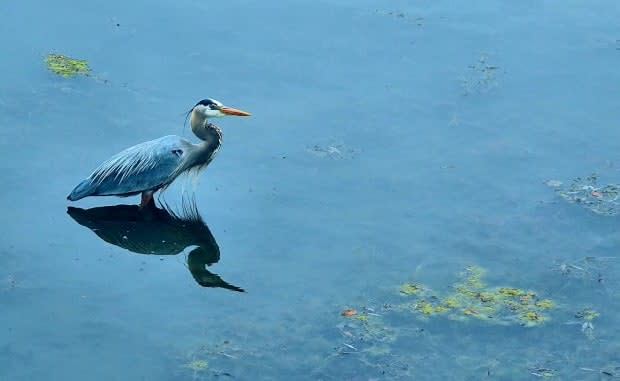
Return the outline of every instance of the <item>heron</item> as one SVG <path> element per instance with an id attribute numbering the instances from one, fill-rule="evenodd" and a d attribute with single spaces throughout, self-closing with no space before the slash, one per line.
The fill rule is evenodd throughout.
<path id="1" fill-rule="evenodd" d="M 228 116 L 251 116 L 249 112 L 226 106 L 214 99 L 208 98 L 196 103 L 188 113 L 192 131 L 202 142 L 195 144 L 177 135 L 170 135 L 138 144 L 123 150 L 102 163 L 85 179 L 80 182 L 66 198 L 72 202 L 90 196 L 117 196 L 124 197 L 141 194 L 140 209 L 154 204 L 152 194 L 161 189 L 165 189 L 181 174 L 192 171 L 197 174 L 213 160 L 222 143 L 222 130 L 207 119 Z"/>

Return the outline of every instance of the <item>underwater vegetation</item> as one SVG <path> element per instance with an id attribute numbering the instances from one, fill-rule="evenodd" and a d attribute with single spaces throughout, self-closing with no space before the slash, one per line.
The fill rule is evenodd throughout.
<path id="1" fill-rule="evenodd" d="M 593 320 L 599 317 L 600 315 L 598 312 L 592 309 L 583 309 L 575 313 L 575 317 L 581 320 L 581 331 L 587 338 L 591 340 L 595 338 L 594 333 L 594 325 Z"/>
<path id="2" fill-rule="evenodd" d="M 88 76 L 90 73 L 90 69 L 87 61 L 85 60 L 72 58 L 62 54 L 51 53 L 45 56 L 44 61 L 48 69 L 55 74 L 65 77 L 70 77 L 80 75 Z"/>
<path id="3" fill-rule="evenodd" d="M 454 278 L 435 290 L 418 279 L 388 286 L 360 303 L 334 304 L 330 307 L 331 313 L 321 310 L 310 319 L 307 314 L 291 315 L 290 323 L 275 327 L 272 323 L 248 320 L 248 324 L 258 336 L 250 340 L 237 332 L 213 331 L 192 350 L 175 359 L 177 380 L 250 379 L 259 371 L 263 379 L 362 380 L 460 379 L 469 380 L 480 379 L 513 380 L 544 378 L 593 380 L 620 376 L 620 365 L 612 360 L 620 347 L 610 339 L 617 328 L 603 324 L 593 331 L 600 313 L 593 308 L 597 303 L 588 300 L 577 302 L 573 295 L 554 294 L 552 298 L 536 288 L 523 287 L 518 284 L 493 282 L 486 269 L 471 264 L 455 274 Z M 518 331 L 518 335 L 506 333 Z"/>
<path id="4" fill-rule="evenodd" d="M 357 374 L 361 368 L 366 374 L 379 376 L 383 379 L 409 379 L 421 373 L 412 364 L 418 361 L 428 361 L 430 350 L 423 345 L 412 347 L 410 343 L 423 342 L 438 346 L 435 351 L 441 351 L 441 346 L 426 329 L 414 322 L 424 323 L 434 319 L 454 320 L 459 325 L 470 320 L 493 325 L 536 327 L 550 320 L 549 312 L 557 306 L 556 302 L 549 298 L 543 297 L 536 291 L 515 287 L 511 285 L 487 285 L 485 279 L 486 269 L 471 265 L 458 274 L 454 283 L 447 285 L 446 290 L 436 291 L 419 282 L 405 282 L 395 288 L 400 302 L 383 304 L 376 308 L 365 306 L 342 310 L 337 326 L 342 342 L 326 360 L 325 368 L 335 367 L 342 371 Z M 485 373 L 491 374 L 490 368 L 495 374 L 515 372 L 515 377 L 522 371 L 513 366 L 501 368 L 494 362 L 485 363 L 465 356 L 459 360 L 468 368 L 486 367 Z M 544 374 L 546 378 L 551 372 L 538 367 L 531 373 Z M 346 362 L 350 369 L 341 368 Z M 401 348 L 408 348 L 404 353 Z"/>
<path id="5" fill-rule="evenodd" d="M 538 290 L 520 287 L 512 284 L 489 284 L 485 278 L 488 270 L 471 264 L 458 273 L 454 282 L 439 290 L 434 290 L 419 281 L 405 282 L 392 288 L 393 299 L 388 296 L 385 300 L 397 302 L 380 304 L 375 308 L 357 305 L 355 314 L 340 314 L 338 327 L 342 342 L 328 361 L 332 362 L 329 368 L 352 375 L 359 374 L 359 368 L 371 378 L 399 380 L 428 376 L 429 362 L 438 365 L 446 362 L 443 354 L 447 346 L 461 342 L 463 347 L 453 349 L 458 354 L 444 378 L 434 371 L 432 379 L 451 379 L 451 372 L 464 372 L 462 376 L 477 374 L 477 379 L 492 377 L 503 380 L 524 379 L 530 376 L 542 378 L 556 378 L 577 372 L 590 372 L 588 376 L 619 374 L 611 367 L 601 363 L 601 370 L 594 368 L 575 367 L 570 358 L 571 347 L 557 346 L 557 342 L 565 342 L 573 333 L 571 325 L 578 324 L 589 342 L 594 342 L 594 320 L 598 318 L 598 312 L 590 308 L 575 309 L 564 297 L 561 304 Z M 526 327 L 522 335 L 540 338 L 540 347 L 517 346 L 507 351 L 505 344 L 490 345 L 487 352 L 478 349 L 476 354 L 467 351 L 483 336 L 496 337 L 498 328 L 487 329 L 493 327 Z M 530 327 L 542 328 L 543 324 L 549 326 L 535 334 Z M 582 359 L 588 363 L 597 363 L 594 357 Z M 547 324 L 553 316 L 556 324 Z M 602 350 L 608 352 L 614 350 L 611 346 Z M 595 353 L 595 349 L 588 347 L 587 351 Z M 577 321 L 567 321 L 572 315 Z M 496 352 L 492 348 L 500 349 L 505 352 Z"/>
<path id="6" fill-rule="evenodd" d="M 592 174 L 584 178 L 577 177 L 569 184 L 565 185 L 562 181 L 556 180 L 550 180 L 546 182 L 547 186 L 554 188 L 556 193 L 567 202 L 580 205 L 599 215 L 610 216 L 614 216 L 618 214 L 619 201 L 620 197 L 620 184 L 615 184 L 599 185 L 597 174 Z"/>
<path id="7" fill-rule="evenodd" d="M 424 285 L 412 283 L 404 283 L 399 288 L 399 294 L 407 299 L 406 302 L 393 306 L 395 310 L 412 312 L 424 318 L 429 318 L 436 315 L 443 315 L 452 320 L 465 321 L 474 319 L 492 324 L 502 324 L 506 325 L 515 324 L 530 327 L 539 325 L 549 319 L 548 310 L 555 308 L 555 302 L 547 298 L 543 298 L 535 291 L 513 287 L 503 286 L 490 287 L 485 284 L 484 277 L 486 270 L 473 265 L 467 267 L 458 276 L 458 280 L 448 288 L 451 290 L 443 293 L 434 291 Z"/>
<path id="8" fill-rule="evenodd" d="M 222 365 L 222 359 L 229 360 L 234 360 L 245 357 L 251 357 L 253 352 L 247 349 L 242 351 L 241 349 L 232 344 L 227 340 L 223 340 L 208 346 L 203 345 L 190 351 L 181 357 L 181 365 L 177 370 L 182 379 L 187 379 L 195 381 L 212 379 L 224 376 L 232 378 L 231 374 L 220 369 Z M 216 364 L 212 366 L 211 362 Z"/>
<path id="9" fill-rule="evenodd" d="M 487 93 L 488 92 L 497 86 L 497 76 L 500 71 L 500 66 L 488 63 L 488 54 L 480 54 L 480 55 L 475 63 L 468 66 L 468 71 L 461 79 L 461 85 L 464 91 L 464 95 L 479 94 Z"/>
<path id="10" fill-rule="evenodd" d="M 360 150 L 346 145 L 342 143 L 329 140 L 314 144 L 306 147 L 306 151 L 317 158 L 338 160 L 345 159 L 351 159 L 356 157 Z"/>

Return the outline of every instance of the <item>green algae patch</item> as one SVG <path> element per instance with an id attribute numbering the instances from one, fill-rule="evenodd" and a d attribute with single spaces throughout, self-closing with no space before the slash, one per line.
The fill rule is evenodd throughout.
<path id="1" fill-rule="evenodd" d="M 405 311 L 410 313 L 414 313 L 422 317 L 426 317 L 439 314 L 442 314 L 450 310 L 450 309 L 437 300 L 436 299 L 432 300 L 419 299 L 419 300 L 410 303 L 406 303 L 399 305 L 393 306 L 392 309 L 399 311 Z"/>
<path id="2" fill-rule="evenodd" d="M 537 292 L 516 287 L 508 286 L 488 286 L 484 278 L 486 270 L 477 266 L 469 265 L 463 271 L 459 273 L 457 281 L 450 286 L 451 291 L 445 294 L 433 291 L 425 285 L 410 283 L 404 283 L 399 288 L 401 296 L 406 294 L 409 298 L 407 302 L 396 307 L 397 310 L 408 311 L 413 313 L 424 319 L 439 315 L 444 315 L 450 319 L 460 321 L 475 320 L 504 325 L 520 325 L 528 327 L 536 326 L 541 324 L 549 319 L 548 312 L 556 306 L 553 300 L 539 297 Z"/>
<path id="3" fill-rule="evenodd" d="M 186 364 L 185 363 L 185 367 L 194 371 L 203 371 L 207 369 L 208 367 L 208 362 L 204 360 L 200 359 L 196 359 L 192 361 Z"/>
<path id="4" fill-rule="evenodd" d="M 404 283 L 400 286 L 399 290 L 401 294 L 406 295 L 416 295 L 420 294 L 423 290 L 423 288 L 420 284 L 410 283 Z"/>
<path id="5" fill-rule="evenodd" d="M 415 309 L 421 313 L 425 315 L 430 315 L 434 313 L 435 312 L 435 308 L 428 301 L 422 300 L 415 305 Z"/>
<path id="6" fill-rule="evenodd" d="M 523 325 L 528 326 L 528 327 L 537 325 L 541 323 L 546 320 L 546 317 L 541 314 L 537 311 L 533 310 L 528 310 L 521 313 L 520 317 L 519 317 Z"/>
<path id="7" fill-rule="evenodd" d="M 584 309 L 575 313 L 575 317 L 582 320 L 581 326 L 581 330 L 584 335 L 589 339 L 595 339 L 595 333 L 594 335 L 595 327 L 593 321 L 601 315 L 598 312 L 592 309 Z"/>
<path id="8" fill-rule="evenodd" d="M 536 306 L 543 309 L 547 309 L 555 307 L 555 303 L 552 300 L 548 299 L 542 299 L 544 300 L 540 300 L 535 303 Z"/>
<path id="9" fill-rule="evenodd" d="M 443 313 L 449 310 L 448 309 L 446 306 L 442 305 L 437 305 L 433 307 L 434 311 L 432 312 L 437 313 Z"/>
<path id="10" fill-rule="evenodd" d="M 460 275 L 464 280 L 465 285 L 470 288 L 475 289 L 482 289 L 485 285 L 482 278 L 487 271 L 475 265 L 470 265 L 466 267 L 464 272 Z"/>
<path id="11" fill-rule="evenodd" d="M 460 302 L 457 296 L 452 295 L 447 297 L 443 300 L 444 307 L 452 309 L 457 308 L 460 306 Z"/>
<path id="12" fill-rule="evenodd" d="M 600 315 L 597 311 L 590 309 L 585 309 L 575 313 L 575 317 L 582 319 L 586 321 L 591 321 L 600 316 Z"/>
<path id="13" fill-rule="evenodd" d="M 491 303 L 495 302 L 498 298 L 498 296 L 494 293 L 486 291 L 485 291 L 478 293 L 477 297 L 481 302 L 486 303 Z"/>
<path id="14" fill-rule="evenodd" d="M 88 76 L 90 73 L 90 69 L 87 61 L 85 60 L 72 58 L 61 54 L 52 53 L 45 56 L 44 61 L 48 69 L 55 74 L 65 77 L 70 77 L 80 75 Z"/>
<path id="15" fill-rule="evenodd" d="M 526 294 L 523 290 L 516 288 L 507 287 L 503 287 L 498 290 L 498 291 L 501 295 L 508 296 L 520 296 Z"/>

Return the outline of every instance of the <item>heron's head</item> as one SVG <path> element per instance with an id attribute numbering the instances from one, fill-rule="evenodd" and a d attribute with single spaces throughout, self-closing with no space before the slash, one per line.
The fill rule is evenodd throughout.
<path id="1" fill-rule="evenodd" d="M 228 116 L 232 115 L 235 116 L 250 116 L 251 114 L 245 111 L 226 106 L 220 102 L 214 99 L 207 98 L 200 101 L 192 108 L 192 114 L 195 113 L 204 118 L 210 118 Z"/>

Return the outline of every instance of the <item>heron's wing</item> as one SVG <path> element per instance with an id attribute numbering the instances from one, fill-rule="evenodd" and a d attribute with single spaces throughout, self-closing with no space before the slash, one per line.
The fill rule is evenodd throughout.
<path id="1" fill-rule="evenodd" d="M 170 135 L 133 146 L 115 155 L 101 164 L 90 176 L 74 189 L 70 197 L 77 199 L 91 195 L 128 195 L 137 193 L 147 190 L 156 189 L 172 181 L 170 177 L 182 162 L 186 150 L 192 144 L 177 136 Z"/>

